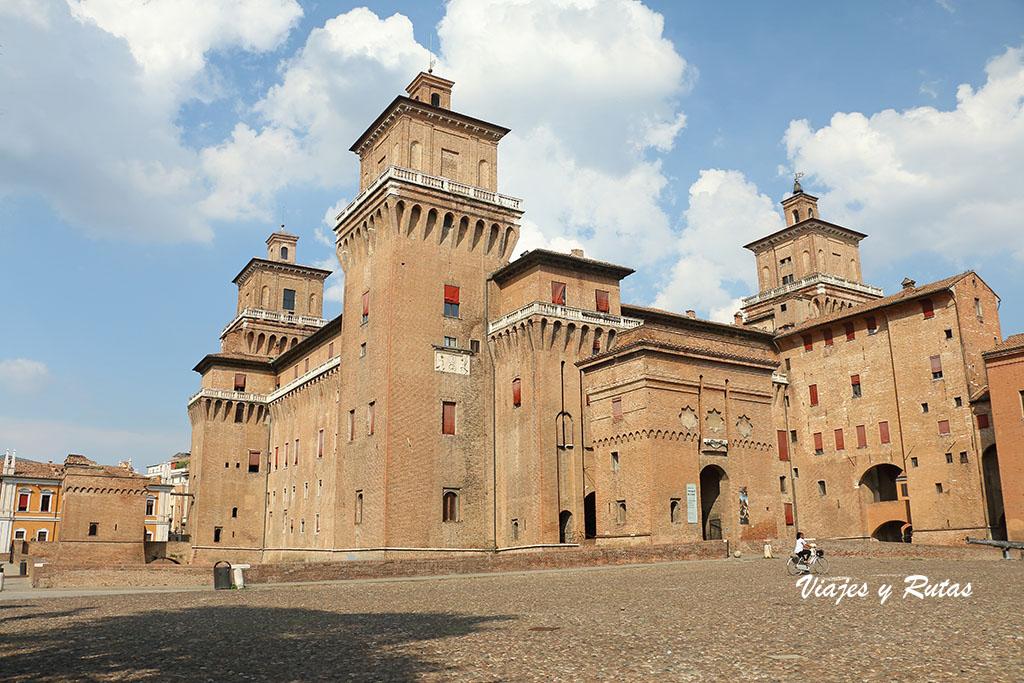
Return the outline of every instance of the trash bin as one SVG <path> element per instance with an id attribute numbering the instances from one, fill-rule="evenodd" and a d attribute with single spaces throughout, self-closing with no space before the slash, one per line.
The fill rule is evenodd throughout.
<path id="1" fill-rule="evenodd" d="M 20 576 L 26 576 L 27 574 L 27 561 L 23 560 L 21 561 L 20 562 Z"/>
<path id="2" fill-rule="evenodd" d="M 226 561 L 221 560 L 214 564 L 214 586 L 215 590 L 229 589 L 232 587 L 231 572 L 231 565 Z"/>

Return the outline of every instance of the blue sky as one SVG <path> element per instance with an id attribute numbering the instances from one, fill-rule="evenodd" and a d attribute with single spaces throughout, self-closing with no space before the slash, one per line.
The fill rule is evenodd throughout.
<path id="1" fill-rule="evenodd" d="M 266 0 L 208 3 L 201 0 L 10 0 L 0 5 L 0 230 L 4 248 L 0 276 L 6 300 L 0 356 L 0 446 L 44 462 L 80 452 L 106 464 L 129 458 L 140 467 L 190 447 L 185 399 L 199 387 L 193 364 L 218 348 L 218 332 L 232 317 L 237 293 L 230 280 L 280 223 L 299 236 L 298 260 L 338 271 L 328 282 L 326 316 L 340 312 L 341 278 L 326 217 L 355 196 L 358 165 L 347 147 L 384 106 L 436 55 L 436 73 L 454 79 L 453 109 L 513 128 L 500 147 L 499 190 L 526 200 L 520 249 L 584 247 L 588 255 L 637 268 L 624 285 L 624 299 L 729 320 L 739 298 L 756 290 L 753 258 L 741 245 L 782 225 L 778 205 L 799 169 L 805 189 L 820 197 L 821 217 L 870 235 L 861 245 L 864 279 L 892 293 L 906 275 L 923 284 L 974 267 L 1003 298 L 1000 312 L 1004 337 L 1024 328 L 1024 9 L 1021 2 L 696 3 L 593 0 L 324 3 Z"/>

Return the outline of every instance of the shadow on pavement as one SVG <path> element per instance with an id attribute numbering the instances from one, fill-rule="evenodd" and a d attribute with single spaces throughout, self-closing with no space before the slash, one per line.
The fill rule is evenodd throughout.
<path id="1" fill-rule="evenodd" d="M 46 625 L 52 614 L 38 613 L 39 624 L 26 623 L 0 637 L 0 680 L 132 679 L 213 680 L 255 679 L 260 680 L 408 680 L 430 673 L 446 674 L 445 663 L 430 661 L 402 649 L 408 643 L 464 635 L 484 628 L 488 622 L 508 620 L 515 617 L 479 617 L 434 613 L 384 613 L 342 614 L 311 609 L 208 606 L 74 621 L 55 628 Z"/>

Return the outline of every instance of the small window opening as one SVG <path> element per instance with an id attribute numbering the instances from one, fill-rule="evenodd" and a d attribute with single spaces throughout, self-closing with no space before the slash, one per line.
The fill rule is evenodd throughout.
<path id="1" fill-rule="evenodd" d="M 619 471 L 619 452 L 611 452 L 611 471 Z"/>
<path id="2" fill-rule="evenodd" d="M 437 93 L 431 93 L 431 105 L 435 107 L 441 107 L 441 102 L 440 95 Z"/>
<path id="3" fill-rule="evenodd" d="M 817 484 L 819 496 L 823 497 L 827 495 L 827 489 L 826 484 L 824 480 L 818 480 Z"/>
<path id="4" fill-rule="evenodd" d="M 215 527 L 214 530 L 213 543 L 219 543 L 221 540 L 222 531 L 222 527 Z"/>
<path id="5" fill-rule="evenodd" d="M 459 511 L 458 507 L 458 494 L 454 491 L 450 490 L 443 493 L 443 522 L 455 522 L 459 521 L 458 515 Z"/>
<path id="6" fill-rule="evenodd" d="M 98 522 L 89 522 L 88 536 L 98 536 Z"/>

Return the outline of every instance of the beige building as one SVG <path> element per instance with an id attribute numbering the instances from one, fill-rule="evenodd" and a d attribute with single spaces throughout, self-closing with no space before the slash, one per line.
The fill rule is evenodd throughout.
<path id="1" fill-rule="evenodd" d="M 992 443 L 982 352 L 1000 341 L 995 295 L 974 272 L 888 296 L 862 281 L 858 244 L 866 235 L 820 219 L 815 199 L 797 186 L 783 204 L 788 227 L 753 243 L 761 291 L 748 299 L 735 325 L 622 303 L 619 285 L 632 269 L 572 254 L 535 250 L 509 262 L 519 234 L 522 201 L 497 193 L 497 144 L 508 129 L 451 111 L 451 81 L 420 73 L 351 146 L 361 159 L 360 195 L 336 216 L 337 257 L 345 273 L 343 312 L 332 321 L 322 318 L 323 270 L 297 264 L 297 238 L 281 231 L 270 235 L 266 259 L 252 259 L 238 276 L 237 314 L 221 334 L 221 350 L 200 360 L 201 388 L 188 402 L 193 429 L 189 482 L 196 501 L 189 522 L 196 561 L 235 560 L 349 559 L 585 542 L 599 544 L 666 543 L 716 538 L 750 542 L 794 536 L 796 524 L 812 534 L 957 543 L 966 535 L 990 535 L 994 524 L 979 457 Z"/>

